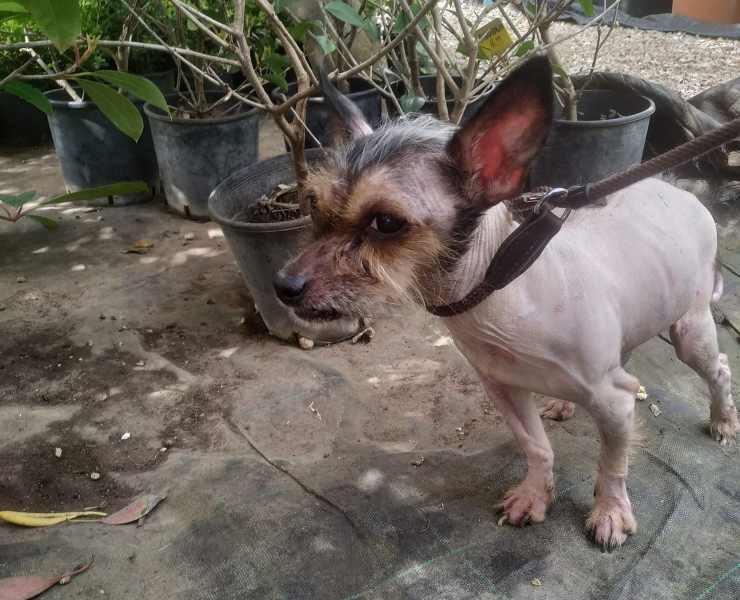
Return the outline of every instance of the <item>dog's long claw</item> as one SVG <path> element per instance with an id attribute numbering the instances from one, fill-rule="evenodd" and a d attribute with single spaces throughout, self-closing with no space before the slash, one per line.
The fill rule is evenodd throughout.
<path id="1" fill-rule="evenodd" d="M 506 514 L 502 515 L 497 522 L 497 524 L 499 527 L 504 525 L 508 520 L 508 518 Z"/>

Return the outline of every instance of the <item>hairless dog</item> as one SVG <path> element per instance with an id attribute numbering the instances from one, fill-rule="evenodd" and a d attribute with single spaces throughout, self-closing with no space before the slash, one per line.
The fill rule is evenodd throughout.
<path id="1" fill-rule="evenodd" d="M 501 506 L 505 520 L 515 525 L 543 521 L 554 496 L 553 453 L 531 393 L 553 397 L 550 415 L 567 416 L 574 403 L 584 408 L 595 421 L 602 440 L 594 502 L 586 524 L 597 544 L 610 549 L 621 544 L 637 529 L 626 487 L 638 381 L 623 366 L 630 351 L 668 328 L 678 357 L 707 381 L 710 398 L 710 432 L 722 445 L 734 439 L 739 423 L 732 397 L 727 357 L 720 353 L 710 304 L 720 298 L 723 284 L 717 267 L 717 231 L 712 216 L 694 196 L 657 179 L 649 179 L 610 196 L 605 206 L 575 212 L 539 258 L 524 274 L 468 312 L 444 319 L 457 345 L 473 367 L 527 457 L 526 479 L 507 493 Z M 405 300 L 427 306 L 458 300 L 480 282 L 497 248 L 517 226 L 503 200 L 519 195 L 526 182 L 527 172 L 548 134 L 553 116 L 552 71 L 547 59 L 537 55 L 500 83 L 474 117 L 460 129 L 428 117 L 401 119 L 372 129 L 355 106 L 325 81 L 323 94 L 336 113 L 336 146 L 308 178 L 304 192 L 311 207 L 316 239 L 275 276 L 276 293 L 298 318 L 309 321 L 373 315 L 383 303 Z"/>

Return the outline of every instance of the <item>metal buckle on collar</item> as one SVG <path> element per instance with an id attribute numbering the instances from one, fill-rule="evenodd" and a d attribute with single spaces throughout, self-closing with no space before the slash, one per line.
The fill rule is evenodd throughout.
<path id="1" fill-rule="evenodd" d="M 553 208 L 549 206 L 549 202 L 555 199 L 561 200 L 568 196 L 568 189 L 557 187 L 543 191 L 525 192 L 519 196 L 518 200 L 526 206 L 518 211 L 531 211 L 538 215 L 543 206 L 547 206 L 548 209 Z M 532 203 L 535 207 L 531 207 Z"/>
<path id="2" fill-rule="evenodd" d="M 564 188 L 557 187 L 544 191 L 523 193 L 518 199 L 525 206 L 522 208 L 512 207 L 515 213 L 524 214 L 530 214 L 529 218 L 533 218 L 541 213 L 543 208 L 550 212 L 555 208 L 560 208 L 551 204 L 556 201 L 559 204 L 568 197 L 569 190 Z M 564 221 L 567 219 L 570 214 L 572 209 L 566 207 L 561 215 L 553 215 Z"/>

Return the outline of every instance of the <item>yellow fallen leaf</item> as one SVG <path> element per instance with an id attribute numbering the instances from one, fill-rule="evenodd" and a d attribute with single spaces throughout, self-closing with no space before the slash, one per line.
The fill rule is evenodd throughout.
<path id="1" fill-rule="evenodd" d="M 127 249 L 123 251 L 124 253 L 145 254 L 152 248 L 154 247 L 154 243 L 150 240 L 145 239 L 141 239 L 134 242 L 132 246 Z"/>
<path id="2" fill-rule="evenodd" d="M 29 527 L 38 527 L 56 525 L 68 521 L 72 521 L 81 517 L 106 517 L 107 513 L 91 511 L 52 513 L 33 513 L 13 511 L 0 511 L 0 519 L 12 524 Z M 84 519 L 84 521 L 93 521 L 98 519 Z"/>

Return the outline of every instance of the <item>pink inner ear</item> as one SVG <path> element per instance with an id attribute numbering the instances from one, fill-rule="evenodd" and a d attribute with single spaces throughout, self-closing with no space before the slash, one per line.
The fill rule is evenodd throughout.
<path id="1" fill-rule="evenodd" d="M 491 195 L 490 199 L 503 199 L 508 195 L 516 193 L 524 183 L 525 167 L 532 155 L 531 142 L 543 120 L 544 115 L 539 107 L 525 106 L 519 111 L 495 115 L 485 124 L 485 129 L 478 139 L 475 149 L 475 161 L 479 166 L 478 176 L 482 185 Z"/>

